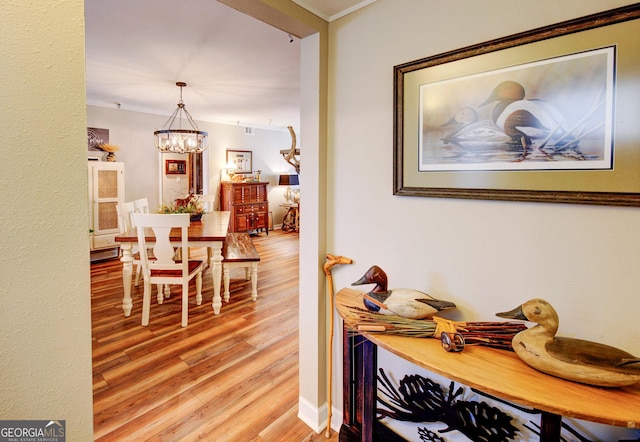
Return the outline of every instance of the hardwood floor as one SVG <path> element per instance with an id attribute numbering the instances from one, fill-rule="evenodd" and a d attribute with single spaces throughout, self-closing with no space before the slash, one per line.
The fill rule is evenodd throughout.
<path id="1" fill-rule="evenodd" d="M 133 311 L 129 318 L 124 318 L 121 307 L 122 297 L 121 263 L 117 258 L 91 265 L 92 301 L 94 420 L 94 437 L 96 441 L 144 440 L 153 441 L 325 441 L 324 435 L 317 435 L 298 418 L 298 234 L 273 231 L 268 235 L 253 236 L 254 243 L 260 255 L 257 302 L 251 300 L 249 282 L 244 281 L 244 269 L 231 270 L 231 301 L 223 304 L 221 315 L 214 316 L 211 307 L 212 282 L 209 268 L 203 276 L 204 301 L 201 306 L 195 305 L 195 289 L 192 283 L 188 328 L 180 327 L 180 295 L 177 286 L 172 296 L 159 306 L 152 296 L 150 325 L 145 327 L 140 326 L 142 287 L 132 287 Z M 192 256 L 204 258 L 207 251 L 195 249 Z M 337 433 L 332 430 L 332 441 L 338 441 Z"/>

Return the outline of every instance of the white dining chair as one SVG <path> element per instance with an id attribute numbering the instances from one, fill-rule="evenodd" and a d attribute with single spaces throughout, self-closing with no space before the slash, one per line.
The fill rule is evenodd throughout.
<path id="1" fill-rule="evenodd" d="M 149 206 L 148 198 L 141 198 L 133 201 L 134 211 L 136 213 L 150 213 Z M 135 281 L 136 288 L 139 284 L 140 271 L 137 269 Z M 168 284 L 165 288 L 165 297 L 170 297 L 170 290 Z"/>
<path id="2" fill-rule="evenodd" d="M 199 195 L 199 199 L 204 207 L 205 213 L 210 213 L 215 211 L 215 207 L 216 195 L 214 194 L 207 194 L 203 195 Z M 209 247 L 207 250 L 207 266 L 210 267 L 211 265 L 213 250 Z"/>
<path id="3" fill-rule="evenodd" d="M 207 194 L 203 195 L 199 195 L 198 197 L 204 208 L 206 213 L 213 212 L 215 209 L 215 205 L 216 195 L 214 194 Z"/>
<path id="4" fill-rule="evenodd" d="M 149 209 L 149 205 L 148 198 L 141 198 L 133 201 L 134 207 L 136 213 L 150 213 Z"/>
<path id="5" fill-rule="evenodd" d="M 120 233 L 124 233 L 132 230 L 135 226 L 133 223 L 132 216 L 135 211 L 135 202 L 126 202 L 117 205 L 116 209 L 118 216 L 118 224 Z M 133 264 L 136 268 L 134 284 L 138 288 L 141 274 L 141 264 L 138 256 L 138 247 L 134 244 L 131 252 L 134 257 Z"/>
<path id="6" fill-rule="evenodd" d="M 158 302 L 162 299 L 161 284 L 180 284 L 182 288 L 182 316 L 181 325 L 185 328 L 188 324 L 189 283 L 195 276 L 196 294 L 196 302 L 199 306 L 202 301 L 202 273 L 204 266 L 204 261 L 198 260 L 176 260 L 173 246 L 170 240 L 171 229 L 175 227 L 180 229 L 181 235 L 180 248 L 182 257 L 188 257 L 188 227 L 190 223 L 189 214 L 153 214 L 133 213 L 133 221 L 137 229 L 139 250 L 144 285 L 142 315 L 142 325 L 146 327 L 149 323 L 152 284 L 158 284 Z M 145 228 L 152 228 L 155 238 L 153 249 L 154 259 L 149 258 L 147 251 Z"/>
<path id="7" fill-rule="evenodd" d="M 150 213 L 149 206 L 148 198 L 141 198 L 133 201 L 134 209 L 135 213 Z M 171 294 L 169 285 L 164 285 L 164 296 L 158 299 L 158 303 L 162 303 L 163 298 L 169 298 Z M 138 288 L 140 276 L 140 268 L 138 265 L 136 273 L 135 281 L 134 285 Z M 148 254 L 151 250 L 149 248 L 147 252 Z M 159 285 L 159 290 L 161 287 Z"/>

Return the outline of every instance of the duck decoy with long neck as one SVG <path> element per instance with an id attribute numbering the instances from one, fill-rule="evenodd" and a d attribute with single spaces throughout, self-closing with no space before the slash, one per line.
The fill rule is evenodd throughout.
<path id="1" fill-rule="evenodd" d="M 537 325 L 515 335 L 512 341 L 513 350 L 525 363 L 538 370 L 551 375 L 576 382 L 605 387 L 616 387 L 625 386 L 640 382 L 640 358 L 612 346 L 584 340 L 564 337 L 555 337 L 560 322 L 556 311 L 547 301 L 540 299 L 532 299 L 508 312 L 496 313 L 500 317 L 535 322 Z"/>
<path id="2" fill-rule="evenodd" d="M 430 317 L 442 310 L 451 309 L 456 307 L 455 303 L 436 299 L 425 293 L 411 289 L 396 289 L 388 290 L 387 285 L 387 275 L 379 266 L 374 265 L 357 281 L 351 284 L 354 285 L 375 284 L 374 288 L 366 294 L 376 302 L 373 302 L 365 298 L 363 303 L 367 309 L 374 312 L 378 312 L 382 314 L 393 314 L 411 319 L 422 319 Z"/>

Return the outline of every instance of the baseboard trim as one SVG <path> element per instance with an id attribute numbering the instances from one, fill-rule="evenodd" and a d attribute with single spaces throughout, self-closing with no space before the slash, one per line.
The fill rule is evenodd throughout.
<path id="1" fill-rule="evenodd" d="M 326 429 L 327 419 L 327 405 L 325 402 L 320 408 L 313 406 L 309 401 L 299 396 L 299 403 L 298 418 L 300 419 L 314 431 L 319 434 Z M 342 424 L 342 411 L 332 407 L 331 428 L 338 432 Z"/>
<path id="2" fill-rule="evenodd" d="M 314 406 L 308 401 L 302 397 L 299 397 L 299 402 L 298 418 L 300 419 L 314 431 L 318 433 L 322 432 L 326 426 L 327 412 L 327 405 L 325 402 L 320 408 Z"/>
<path id="3" fill-rule="evenodd" d="M 332 407 L 333 411 L 331 421 L 331 428 L 336 431 L 339 431 L 341 427 L 343 422 L 343 418 L 342 411 L 336 409 Z"/>

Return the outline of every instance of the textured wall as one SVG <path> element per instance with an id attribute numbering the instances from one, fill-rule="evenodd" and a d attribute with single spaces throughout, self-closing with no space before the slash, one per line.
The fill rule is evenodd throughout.
<path id="1" fill-rule="evenodd" d="M 45 0 L 37 2 L 4 2 L 0 16 L 0 52 L 3 66 L 0 72 L 1 96 L 2 170 L 0 181 L 3 209 L 0 213 L 0 225 L 3 231 L 0 258 L 1 285 L 0 340 L 0 419 L 66 419 L 68 440 L 92 440 L 92 417 L 90 299 L 88 235 L 85 111 L 83 2 L 79 0 L 59 2 Z"/>

